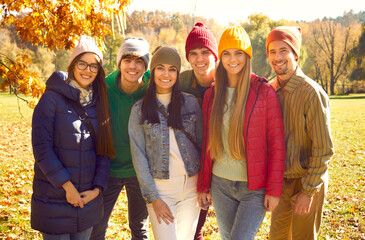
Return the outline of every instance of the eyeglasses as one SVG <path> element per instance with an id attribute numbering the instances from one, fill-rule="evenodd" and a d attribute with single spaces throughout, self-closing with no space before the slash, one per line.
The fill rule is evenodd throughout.
<path id="1" fill-rule="evenodd" d="M 98 64 L 92 63 L 94 64 L 89 64 L 81 60 L 78 60 L 76 63 L 76 65 L 79 70 L 83 70 L 87 69 L 88 66 L 89 68 L 89 70 L 94 73 L 97 73 L 99 69 Z"/>

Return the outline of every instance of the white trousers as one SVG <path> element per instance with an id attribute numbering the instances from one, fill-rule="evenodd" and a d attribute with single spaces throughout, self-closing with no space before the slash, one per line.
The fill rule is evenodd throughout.
<path id="1" fill-rule="evenodd" d="M 200 211 L 197 201 L 197 192 L 196 190 L 198 175 L 189 178 L 186 174 L 185 176 L 173 177 L 169 179 L 155 179 L 156 185 L 162 199 L 169 207 L 175 219 L 173 223 L 166 224 L 165 222 L 161 220 L 161 224 L 159 224 L 155 213 L 152 204 L 147 204 L 147 207 L 154 236 L 156 240 L 192 240 L 195 234 L 197 224 Z"/>

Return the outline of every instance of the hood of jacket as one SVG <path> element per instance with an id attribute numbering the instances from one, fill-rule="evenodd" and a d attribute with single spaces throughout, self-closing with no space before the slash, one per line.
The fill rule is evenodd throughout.
<path id="1" fill-rule="evenodd" d="M 68 99 L 72 100 L 76 102 L 79 102 L 80 95 L 80 91 L 66 83 L 67 77 L 68 79 L 68 74 L 67 72 L 55 71 L 48 79 L 46 83 L 46 87 L 45 91 L 53 91 L 63 96 Z M 93 84 L 93 99 L 92 103 L 94 103 L 98 96 L 97 88 L 95 82 L 95 81 L 91 84 Z"/>

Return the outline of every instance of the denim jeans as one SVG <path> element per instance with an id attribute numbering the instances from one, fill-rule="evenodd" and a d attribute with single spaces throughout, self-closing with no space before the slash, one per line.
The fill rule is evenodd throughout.
<path id="1" fill-rule="evenodd" d="M 222 240 L 253 240 L 256 235 L 265 216 L 264 201 L 265 193 L 265 189 L 261 189 L 249 192 L 247 182 L 229 180 L 213 175 L 212 178 L 211 189 L 211 193 L 220 233 Z"/>
<path id="2" fill-rule="evenodd" d="M 111 178 L 110 176 L 107 189 L 103 192 L 104 206 L 104 216 L 102 220 L 96 225 L 95 225 L 90 238 L 92 240 L 101 240 L 105 239 L 106 230 L 108 226 L 108 222 L 115 204 L 117 200 L 119 195 L 125 185 L 128 201 L 128 212 L 129 226 L 131 230 L 131 239 L 136 240 L 149 239 L 148 213 L 147 211 L 146 204 L 142 196 L 140 188 L 137 177 L 123 178 Z"/>
<path id="3" fill-rule="evenodd" d="M 55 235 L 51 234 L 43 233 L 42 234 L 44 240 L 89 240 L 93 227 L 91 227 L 79 233 L 67 234 L 59 234 Z"/>

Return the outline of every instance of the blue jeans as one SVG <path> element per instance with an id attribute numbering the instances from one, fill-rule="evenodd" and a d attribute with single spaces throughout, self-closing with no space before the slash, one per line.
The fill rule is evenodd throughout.
<path id="1" fill-rule="evenodd" d="M 59 234 L 55 235 L 51 234 L 43 233 L 42 234 L 44 240 L 89 240 L 93 227 L 91 227 L 79 233 L 67 234 Z"/>
<path id="2" fill-rule="evenodd" d="M 247 182 L 229 180 L 213 175 L 212 178 L 211 189 L 211 193 L 220 233 L 222 240 L 253 240 L 256 235 L 265 216 L 264 201 L 265 193 L 265 189 L 261 189 L 249 192 Z"/>
<path id="3" fill-rule="evenodd" d="M 119 195 L 125 185 L 128 201 L 128 212 L 129 226 L 131 230 L 131 239 L 136 240 L 149 239 L 149 235 L 148 214 L 145 201 L 143 199 L 137 177 L 123 178 L 114 178 L 110 177 L 108 183 L 107 189 L 103 192 L 104 208 L 104 216 L 102 220 L 96 225 L 95 225 L 91 235 L 90 240 L 104 240 L 105 238 L 106 230 L 108 226 L 108 222 L 115 204 L 117 200 Z"/>

